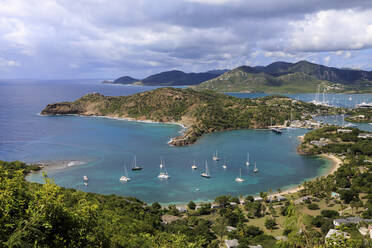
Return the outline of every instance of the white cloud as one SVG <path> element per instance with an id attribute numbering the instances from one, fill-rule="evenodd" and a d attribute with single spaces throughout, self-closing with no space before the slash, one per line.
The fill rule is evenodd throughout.
<path id="1" fill-rule="evenodd" d="M 349 51 L 347 51 L 346 53 L 345 51 L 344 58 L 346 58 L 346 59 L 351 57 L 352 53 Z"/>
<path id="2" fill-rule="evenodd" d="M 2 58 L 0 58 L 0 67 L 17 67 L 21 66 L 21 63 L 17 61 L 13 60 L 9 60 Z"/>
<path id="3" fill-rule="evenodd" d="M 329 63 L 331 59 L 330 56 L 327 56 L 323 58 L 323 60 L 327 65 Z"/>
<path id="4" fill-rule="evenodd" d="M 284 42 L 286 50 L 295 51 L 331 51 L 364 49 L 372 47 L 372 10 L 365 10 L 363 11 L 350 9 L 348 10 L 333 10 L 321 11 L 315 14 L 307 15 L 304 20 L 290 22 L 290 26 L 292 27 L 287 38 Z"/>
<path id="5" fill-rule="evenodd" d="M 239 2 L 239 0 L 186 0 L 189 2 L 193 3 L 210 4 L 217 4 L 217 5 L 229 3 L 235 2 Z"/>
<path id="6" fill-rule="evenodd" d="M 255 58 L 260 54 L 260 51 L 257 50 L 253 52 L 250 54 L 250 57 Z"/>
<path id="7" fill-rule="evenodd" d="M 292 58 L 296 56 L 294 55 L 293 54 L 281 51 L 276 51 L 274 52 L 268 51 L 264 53 L 265 58 L 266 57 L 283 58 Z"/>

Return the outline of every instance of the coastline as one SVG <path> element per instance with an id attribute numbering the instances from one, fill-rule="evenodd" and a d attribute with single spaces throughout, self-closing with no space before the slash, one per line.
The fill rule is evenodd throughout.
<path id="1" fill-rule="evenodd" d="M 180 126 L 184 129 L 185 129 L 189 128 L 185 125 L 181 123 L 177 122 L 164 122 L 148 120 L 141 120 L 133 118 L 127 117 L 108 116 L 94 115 L 87 115 L 71 114 L 67 114 L 59 115 L 57 114 L 53 116 L 73 116 L 84 117 L 103 118 L 110 119 L 127 121 L 144 123 L 153 124 L 165 124 L 176 125 Z M 44 115 L 40 113 L 36 114 L 42 117 L 50 117 L 50 115 Z"/>
<path id="2" fill-rule="evenodd" d="M 342 160 L 338 157 L 332 154 L 322 154 L 318 156 L 324 158 L 328 160 L 333 164 L 331 166 L 327 172 L 307 181 L 310 181 L 320 177 L 326 177 L 334 173 L 340 168 L 342 164 Z M 282 193 L 277 192 L 270 194 L 268 195 L 273 197 L 281 195 L 293 194 L 298 192 L 303 189 L 303 186 L 300 184 L 288 188 L 281 192 Z"/>

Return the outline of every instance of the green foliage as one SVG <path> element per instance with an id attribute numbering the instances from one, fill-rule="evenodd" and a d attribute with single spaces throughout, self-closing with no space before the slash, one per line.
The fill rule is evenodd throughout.
<path id="1" fill-rule="evenodd" d="M 276 228 L 277 224 L 273 218 L 266 218 L 265 223 L 265 227 L 270 230 L 272 230 Z"/>
<path id="2" fill-rule="evenodd" d="M 331 218 L 335 218 L 339 216 L 339 215 L 338 211 L 333 210 L 329 210 L 325 209 L 327 210 L 323 210 L 322 209 L 321 214 L 323 217 Z"/>
<path id="3" fill-rule="evenodd" d="M 196 204 L 192 201 L 191 201 L 187 204 L 189 205 L 187 205 L 190 210 L 195 210 L 196 206 Z"/>
<path id="4" fill-rule="evenodd" d="M 312 210 L 316 210 L 320 208 L 319 207 L 316 203 L 311 203 L 307 205 L 308 209 Z"/>
<path id="5" fill-rule="evenodd" d="M 202 220 L 192 229 L 199 233 L 192 233 L 172 232 L 175 229 L 163 230 L 160 219 L 161 210 L 158 204 L 148 207 L 140 201 L 134 198 L 125 198 L 112 195 L 106 196 L 57 187 L 52 180 L 46 177 L 43 185 L 25 182 L 23 172 L 29 170 L 24 163 L 16 162 L 11 163 L 0 161 L 0 247 L 203 247 L 207 246 L 213 238 L 213 234 L 207 232 L 209 226 Z"/>

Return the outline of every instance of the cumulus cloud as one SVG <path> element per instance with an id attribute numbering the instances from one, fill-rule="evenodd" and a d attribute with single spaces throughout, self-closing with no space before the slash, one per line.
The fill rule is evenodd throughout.
<path id="1" fill-rule="evenodd" d="M 372 29 L 371 24 L 372 2 L 360 0 L 351 1 L 345 0 L 280 0 L 253 1 L 233 0 L 162 0 L 156 1 L 150 0 L 134 1 L 128 0 L 96 1 L 50 0 L 39 1 L 33 0 L 0 0 L 0 71 L 10 76 L 31 77 L 106 77 L 110 78 L 123 75 L 142 77 L 152 73 L 176 68 L 187 71 L 202 71 L 218 68 L 232 68 L 249 62 L 256 65 L 278 59 L 291 60 L 310 57 L 315 53 L 334 51 L 342 51 L 342 55 L 330 54 L 329 64 L 334 61 L 333 56 L 343 58 L 356 59 L 349 50 L 364 50 L 372 47 Z"/>
<path id="2" fill-rule="evenodd" d="M 372 46 L 372 10 L 362 10 L 349 9 L 347 10 L 333 10 L 321 11 L 315 14 L 306 16 L 304 20 L 289 22 L 292 28 L 289 32 L 287 39 L 283 43 L 288 44 L 283 46 L 283 49 L 294 51 L 316 52 L 346 50 L 357 50 L 371 48 Z"/>

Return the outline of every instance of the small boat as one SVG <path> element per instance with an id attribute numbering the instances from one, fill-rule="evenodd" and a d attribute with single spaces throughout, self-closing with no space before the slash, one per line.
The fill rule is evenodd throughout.
<path id="1" fill-rule="evenodd" d="M 160 172 L 158 176 L 159 179 L 169 179 L 170 177 L 168 174 L 167 170 L 166 169 L 165 165 L 163 165 L 163 168 L 160 168 Z M 164 171 L 163 169 L 164 167 Z"/>
<path id="2" fill-rule="evenodd" d="M 88 182 L 84 182 L 84 185 L 87 186 L 88 186 Z"/>
<path id="3" fill-rule="evenodd" d="M 133 163 L 132 168 L 133 171 L 140 170 L 142 170 L 142 167 L 137 165 L 136 162 L 136 157 L 135 155 Z"/>
<path id="4" fill-rule="evenodd" d="M 212 158 L 215 162 L 216 161 L 220 160 L 218 156 L 218 152 L 217 149 Z"/>
<path id="5" fill-rule="evenodd" d="M 222 166 L 223 169 L 226 169 L 227 168 L 227 164 L 226 161 L 225 161 Z"/>
<path id="6" fill-rule="evenodd" d="M 249 152 L 247 155 L 246 166 L 249 166 L 250 165 L 249 158 Z"/>
<path id="7" fill-rule="evenodd" d="M 191 167 L 194 171 L 195 170 L 198 168 L 195 162 L 196 161 L 194 161 Z"/>
<path id="8" fill-rule="evenodd" d="M 271 128 L 271 131 L 277 134 L 282 134 L 282 130 L 280 128 L 274 127 L 275 128 Z"/>
<path id="9" fill-rule="evenodd" d="M 87 176 L 85 175 L 84 174 L 83 179 L 84 181 L 88 181 L 89 180 Z"/>
<path id="10" fill-rule="evenodd" d="M 253 172 L 256 173 L 258 172 L 258 170 L 256 166 L 256 161 L 255 164 Z"/>
<path id="11" fill-rule="evenodd" d="M 349 100 L 350 101 L 352 101 L 352 97 L 350 95 Z"/>
<path id="12" fill-rule="evenodd" d="M 363 102 L 361 103 L 356 105 L 356 108 L 372 108 L 372 101 L 371 103 Z"/>
<path id="13" fill-rule="evenodd" d="M 239 175 L 235 180 L 235 181 L 241 183 L 239 182 L 244 182 L 245 181 L 241 176 L 241 168 L 240 170 L 240 174 Z"/>
<path id="14" fill-rule="evenodd" d="M 349 124 L 344 125 L 344 127 L 356 127 L 358 126 L 352 123 L 347 123 Z"/>
<path id="15" fill-rule="evenodd" d="M 206 178 L 210 178 L 210 175 L 207 162 L 206 160 L 205 167 L 205 172 L 201 173 L 201 176 Z"/>
<path id="16" fill-rule="evenodd" d="M 124 170 L 125 172 L 124 176 L 122 176 L 119 180 L 123 182 L 127 182 L 131 180 L 128 176 L 128 173 L 127 168 L 124 164 Z"/>

